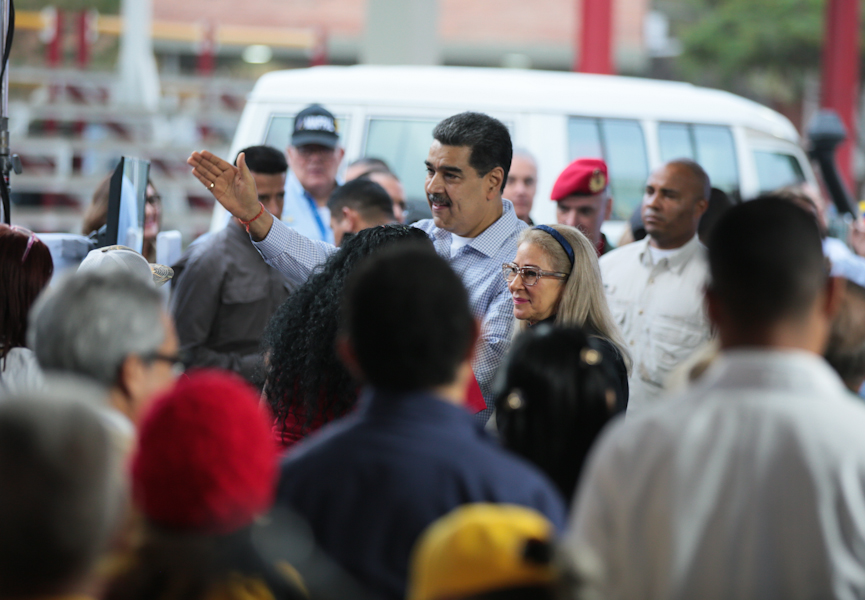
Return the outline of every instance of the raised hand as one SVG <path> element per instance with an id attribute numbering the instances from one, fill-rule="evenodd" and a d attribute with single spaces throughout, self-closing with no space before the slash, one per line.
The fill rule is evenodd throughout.
<path id="1" fill-rule="evenodd" d="M 255 182 L 245 162 L 245 156 L 242 152 L 238 157 L 236 167 L 206 150 L 201 152 L 193 152 L 187 162 L 193 169 L 192 173 L 212 194 L 223 207 L 234 216 L 247 222 L 258 214 L 260 209 Z"/>

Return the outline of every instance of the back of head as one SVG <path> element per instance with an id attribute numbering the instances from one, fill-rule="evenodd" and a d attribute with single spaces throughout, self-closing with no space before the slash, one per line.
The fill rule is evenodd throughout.
<path id="1" fill-rule="evenodd" d="M 713 187 L 710 194 L 708 208 L 701 217 L 698 227 L 698 234 L 702 243 L 707 244 L 715 225 L 722 215 L 735 204 L 724 191 Z"/>
<path id="2" fill-rule="evenodd" d="M 833 320 L 825 355 L 827 362 L 833 367 L 850 390 L 857 394 L 865 378 L 865 288 L 848 280 L 838 313 Z"/>
<path id="3" fill-rule="evenodd" d="M 224 372 L 201 370 L 178 381 L 175 387 L 155 401 L 139 429 L 139 447 L 132 464 L 133 496 L 136 505 L 152 524 L 171 530 L 207 533 L 229 533 L 252 523 L 254 517 L 266 511 L 272 503 L 276 480 L 277 455 L 269 430 L 268 420 L 259 408 L 257 392 L 237 377 Z"/>
<path id="4" fill-rule="evenodd" d="M 161 296 L 155 287 L 130 274 L 122 272 L 100 273 L 70 273 L 40 297 L 31 311 L 28 345 L 35 353 L 42 370 L 66 372 L 87 377 L 107 387 L 115 383 L 122 363 L 129 354 L 144 356 L 155 352 L 165 339 Z"/>
<path id="5" fill-rule="evenodd" d="M 496 396 L 497 424 L 504 446 L 535 464 L 553 480 L 567 500 L 572 497 L 586 456 L 598 433 L 617 411 L 615 393 L 608 384 L 607 374 L 600 362 L 600 353 L 591 346 L 588 338 L 578 328 L 558 328 L 539 326 L 522 333 L 515 341 L 500 372 Z"/>
<path id="6" fill-rule="evenodd" d="M 357 268 L 348 281 L 341 314 L 341 329 L 347 337 L 366 380 L 377 388 L 398 391 L 427 390 L 454 382 L 459 365 L 470 355 L 475 335 L 475 324 L 469 308 L 468 295 L 460 279 L 447 263 L 428 244 L 406 244 L 386 250 L 369 259 Z"/>
<path id="7" fill-rule="evenodd" d="M 337 357 L 334 348 L 338 330 L 340 306 L 347 278 L 361 261 L 393 244 L 411 242 L 424 245 L 433 250 L 427 235 L 420 229 L 402 225 L 386 225 L 363 230 L 347 239 L 308 280 L 287 299 L 273 315 L 264 334 L 263 345 L 269 356 L 267 392 L 268 400 L 276 417 L 284 420 L 291 407 L 303 406 L 308 424 L 320 415 L 341 416 L 354 406 L 357 396 L 357 384 Z"/>
<path id="8" fill-rule="evenodd" d="M 119 486 L 120 457 L 113 455 L 108 433 L 93 409 L 80 403 L 51 401 L 37 397 L 28 397 L 0 402 L 0 598 L 17 598 L 58 596 L 78 592 L 83 581 L 118 524 L 124 491 Z"/>
<path id="9" fill-rule="evenodd" d="M 433 132 L 434 139 L 445 146 L 467 147 L 471 149 L 469 164 L 477 171 L 480 176 L 484 176 L 496 167 L 501 167 L 504 172 L 500 191 L 504 190 L 513 155 L 512 143 L 507 127 L 500 121 L 483 113 L 464 112 L 445 119 L 437 124 Z"/>
<path id="10" fill-rule="evenodd" d="M 246 164 L 250 171 L 261 174 L 279 174 L 286 173 L 288 169 L 288 164 L 284 153 L 270 146 L 258 145 L 249 147 L 242 149 L 239 153 L 245 153 Z"/>
<path id="11" fill-rule="evenodd" d="M 714 228 L 708 248 L 711 282 L 710 289 L 737 328 L 759 331 L 785 320 L 803 317 L 825 288 L 827 273 L 819 232 L 814 218 L 801 208 L 787 201 L 769 194 L 729 209 Z"/>
<path id="12" fill-rule="evenodd" d="M 384 219 L 395 220 L 392 200 L 384 188 L 374 181 L 362 177 L 348 182 L 336 188 L 328 200 L 327 205 L 332 215 L 341 221 L 342 209 L 349 208 L 358 212 L 362 218 L 368 222 Z"/>
<path id="13" fill-rule="evenodd" d="M 373 157 L 362 157 L 348 164 L 346 171 L 346 181 L 348 181 L 374 173 L 381 173 L 392 174 L 391 169 L 385 161 L 379 158 Z"/>
<path id="14" fill-rule="evenodd" d="M 552 564 L 554 528 L 544 516 L 534 510 L 517 505 L 469 504 L 458 508 L 435 522 L 426 529 L 416 543 L 411 560 L 407 600 L 455 600 L 473 598 L 520 600 L 536 600 L 553 598 L 553 588 L 557 578 L 556 569 Z"/>
<path id="15" fill-rule="evenodd" d="M 28 314 L 39 293 L 43 290 L 50 280 L 53 273 L 53 261 L 48 247 L 31 233 L 14 229 L 4 224 L 0 224 L 0 359 L 6 356 L 10 349 L 26 345 Z"/>

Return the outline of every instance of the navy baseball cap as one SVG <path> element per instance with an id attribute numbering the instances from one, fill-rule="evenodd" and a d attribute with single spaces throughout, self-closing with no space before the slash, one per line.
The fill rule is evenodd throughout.
<path id="1" fill-rule="evenodd" d="M 294 122 L 294 128 L 290 144 L 296 147 L 315 144 L 332 148 L 336 147 L 338 142 L 337 123 L 332 113 L 316 103 L 298 113 Z"/>

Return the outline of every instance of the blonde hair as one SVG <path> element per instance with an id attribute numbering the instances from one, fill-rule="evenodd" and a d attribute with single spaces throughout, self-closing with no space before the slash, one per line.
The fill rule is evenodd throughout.
<path id="1" fill-rule="evenodd" d="M 524 230 L 519 239 L 519 244 L 528 243 L 540 248 L 551 260 L 552 270 L 571 274 L 563 285 L 555 319 L 556 326 L 580 326 L 587 334 L 607 339 L 616 347 L 622 356 L 630 374 L 632 361 L 623 339 L 609 309 L 603 286 L 595 246 L 577 229 L 563 224 L 549 225 L 565 238 L 575 253 L 573 269 L 567 255 L 559 242 L 550 234 L 542 230 L 531 228 Z M 528 321 L 516 320 L 515 334 L 529 328 Z"/>

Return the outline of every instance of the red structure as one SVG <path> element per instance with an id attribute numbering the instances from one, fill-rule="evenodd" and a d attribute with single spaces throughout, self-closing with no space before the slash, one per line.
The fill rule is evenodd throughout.
<path id="1" fill-rule="evenodd" d="M 613 0 L 582 0 L 582 17 L 581 28 L 577 28 L 579 38 L 574 46 L 580 48 L 579 58 L 575 58 L 573 70 L 585 73 L 606 74 L 615 74 L 612 58 L 612 16 Z"/>
<path id="2" fill-rule="evenodd" d="M 831 109 L 837 112 L 847 129 L 848 138 L 840 147 L 836 156 L 840 174 L 849 190 L 855 190 L 853 174 L 853 155 L 852 150 L 857 134 L 856 121 L 857 101 L 859 82 L 859 0 L 828 0 L 827 5 L 821 76 L 821 107 Z"/>

